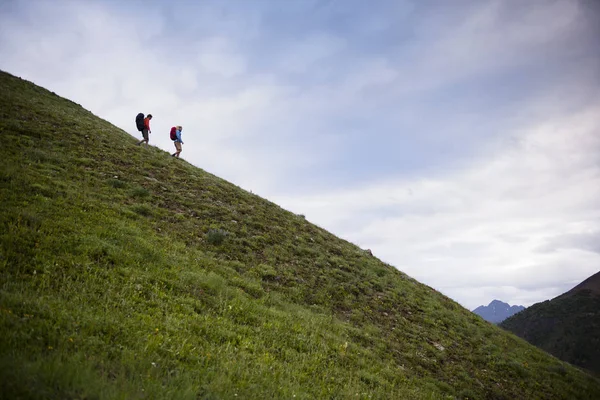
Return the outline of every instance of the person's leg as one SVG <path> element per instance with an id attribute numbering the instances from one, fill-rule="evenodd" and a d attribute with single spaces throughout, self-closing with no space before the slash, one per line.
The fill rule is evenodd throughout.
<path id="1" fill-rule="evenodd" d="M 177 142 L 174 142 L 175 148 L 176 148 L 176 152 L 172 154 L 173 157 L 177 157 L 178 158 L 181 152 L 181 143 Z"/>
<path id="2" fill-rule="evenodd" d="M 149 139 L 148 129 L 144 128 L 142 131 L 143 139 L 137 144 L 139 145 L 144 142 L 148 145 Z"/>

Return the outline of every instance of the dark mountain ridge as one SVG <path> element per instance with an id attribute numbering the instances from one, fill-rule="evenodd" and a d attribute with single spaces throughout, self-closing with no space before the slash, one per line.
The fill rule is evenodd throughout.
<path id="1" fill-rule="evenodd" d="M 550 300 L 535 304 L 522 312 L 502 322 L 499 326 L 512 332 L 553 355 L 563 360 L 600 375 L 600 272 L 590 277 L 572 289 Z"/>

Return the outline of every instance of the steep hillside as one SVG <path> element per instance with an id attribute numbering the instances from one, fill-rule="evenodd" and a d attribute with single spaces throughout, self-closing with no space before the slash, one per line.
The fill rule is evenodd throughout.
<path id="1" fill-rule="evenodd" d="M 487 306 L 480 306 L 473 310 L 474 313 L 480 316 L 486 320 L 493 323 L 498 323 L 515 314 L 525 309 L 525 307 L 518 305 L 510 306 L 509 304 L 498 300 L 494 300 Z"/>
<path id="2" fill-rule="evenodd" d="M 600 273 L 597 273 L 567 292 L 551 300 L 535 304 L 524 311 L 504 321 L 500 326 L 518 335 L 533 344 L 563 360 L 587 369 L 600 375 Z"/>
<path id="3" fill-rule="evenodd" d="M 300 217 L 153 147 L 137 147 L 131 136 L 73 103 L 32 84 L 3 73 L 0 77 L 0 192 L 3 204 L 0 219 L 0 398 L 173 399 L 368 398 L 391 399 L 600 399 L 600 382 L 476 316 L 444 296 Z"/>

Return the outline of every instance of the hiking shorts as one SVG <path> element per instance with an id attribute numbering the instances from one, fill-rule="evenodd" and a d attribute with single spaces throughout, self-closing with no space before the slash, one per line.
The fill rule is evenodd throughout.
<path id="1" fill-rule="evenodd" d="M 143 128 L 142 132 L 141 130 L 144 140 L 148 141 L 149 140 L 149 136 L 148 132 L 149 132 L 147 128 Z"/>
<path id="2" fill-rule="evenodd" d="M 181 142 L 179 142 L 175 141 L 174 144 L 177 151 L 180 152 L 182 151 L 182 146 Z"/>

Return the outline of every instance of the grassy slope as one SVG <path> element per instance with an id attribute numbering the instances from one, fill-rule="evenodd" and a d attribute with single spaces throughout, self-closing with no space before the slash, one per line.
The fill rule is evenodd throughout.
<path id="1" fill-rule="evenodd" d="M 512 332 L 533 344 L 561 359 L 589 370 L 600 375 L 600 295 L 586 289 L 569 292 L 549 301 L 538 303 L 502 322 L 500 326 Z"/>
<path id="2" fill-rule="evenodd" d="M 600 399 L 600 382 L 485 321 L 439 293 L 301 218 L 156 148 L 139 148 L 131 136 L 73 103 L 22 80 L 0 72 L 0 190 L 3 208 L 0 214 L 0 395 L 9 398 L 372 398 Z M 210 228 L 226 229 L 230 234 L 221 246 L 210 244 L 205 237 Z"/>

